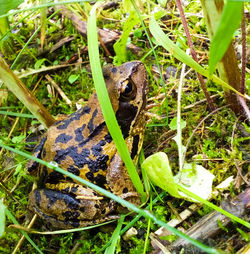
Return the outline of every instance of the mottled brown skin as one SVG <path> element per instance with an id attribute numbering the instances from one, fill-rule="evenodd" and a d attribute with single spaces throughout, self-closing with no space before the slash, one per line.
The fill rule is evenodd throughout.
<path id="1" fill-rule="evenodd" d="M 55 161 L 62 168 L 78 176 L 106 189 L 122 198 L 135 204 L 140 204 L 140 197 L 133 185 L 125 167 L 119 155 L 105 123 L 97 97 L 95 92 L 90 98 L 86 106 L 64 119 L 53 124 L 42 137 L 34 152 L 34 156 L 49 162 Z M 55 228 L 64 228 L 81 227 L 95 224 L 116 218 L 126 210 L 120 205 L 89 188 L 84 186 L 70 178 L 35 162 L 29 162 L 28 171 L 38 177 L 38 189 L 33 190 L 29 196 L 29 207 L 36 213 Z M 148 85 L 146 68 L 140 61 L 132 61 L 118 67 L 108 66 L 103 71 L 109 96 L 118 122 L 132 158 L 135 163 L 142 145 L 145 126 L 144 112 Z"/>

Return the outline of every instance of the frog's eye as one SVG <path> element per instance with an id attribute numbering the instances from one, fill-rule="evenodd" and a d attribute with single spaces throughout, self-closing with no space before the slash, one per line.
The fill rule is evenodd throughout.
<path id="1" fill-rule="evenodd" d="M 122 84 L 121 93 L 120 99 L 123 101 L 128 101 L 134 99 L 136 93 L 136 89 L 135 85 L 132 81 L 132 80 L 127 79 L 129 80 L 125 80 Z"/>

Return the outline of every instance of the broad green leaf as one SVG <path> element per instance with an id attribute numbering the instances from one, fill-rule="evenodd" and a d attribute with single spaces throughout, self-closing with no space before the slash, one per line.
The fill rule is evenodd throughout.
<path id="1" fill-rule="evenodd" d="M 23 134 L 18 135 L 20 136 L 15 136 L 12 138 L 12 142 L 15 144 L 21 143 L 25 138 L 27 136 Z"/>
<path id="2" fill-rule="evenodd" d="M 184 166 L 181 172 L 174 176 L 175 182 L 179 185 L 183 187 L 193 193 L 206 200 L 211 196 L 212 190 L 212 184 L 214 177 L 214 175 L 210 173 L 210 172 L 200 165 L 192 164 L 184 164 Z M 183 198 L 193 202 L 200 202 L 195 199 L 190 197 L 191 196 L 186 195 L 181 192 L 179 192 L 179 193 Z"/>
<path id="3" fill-rule="evenodd" d="M 4 206 L 3 201 L 4 200 L 0 199 L 0 237 L 2 236 L 5 230 L 5 204 Z"/>
<path id="4" fill-rule="evenodd" d="M 78 75 L 73 74 L 69 76 L 68 80 L 70 84 L 73 84 L 79 77 L 79 75 Z"/>
<path id="5" fill-rule="evenodd" d="M 169 125 L 170 129 L 172 130 L 176 130 L 177 128 L 177 117 L 174 117 L 171 121 Z M 180 124 L 181 125 L 181 129 L 185 128 L 186 126 L 186 120 L 185 122 L 182 118 Z"/>
<path id="6" fill-rule="evenodd" d="M 213 37 L 211 41 L 210 51 L 209 58 L 209 74 L 212 75 L 216 68 L 217 63 L 219 62 L 224 55 L 233 37 L 233 35 L 235 31 L 239 26 L 242 19 L 242 12 L 243 2 L 239 1 L 226 1 L 223 10 L 219 23 L 216 29 Z"/>
<path id="7" fill-rule="evenodd" d="M 9 11 L 18 7 L 24 0 L 7 0 L 9 1 L 4 0 L 0 0 L 0 7 L 1 5 L 0 11 L 0 15 L 6 14 Z"/>
<path id="8" fill-rule="evenodd" d="M 152 182 L 156 185 L 170 193 L 172 196 L 181 198 L 180 197 L 179 193 L 178 195 L 178 190 L 174 180 L 171 168 L 166 154 L 162 152 L 159 152 L 152 155 L 145 159 L 141 166 L 146 172 Z"/>
<path id="9" fill-rule="evenodd" d="M 173 177 L 172 171 L 169 163 L 167 155 L 163 152 L 159 152 L 150 156 L 142 163 L 142 167 L 145 171 L 154 184 L 166 191 L 171 195 L 178 198 L 182 198 L 194 202 L 198 202 L 197 200 L 178 191 L 179 185 L 183 187 L 193 193 L 204 199 L 208 199 L 212 192 L 212 182 L 214 177 L 215 176 L 203 167 L 199 165 L 185 164 L 183 169 L 177 175 Z"/>
<path id="10" fill-rule="evenodd" d="M 37 60 L 35 63 L 34 67 L 36 70 L 40 68 L 45 61 L 47 61 L 47 59 L 46 58 L 42 58 L 42 59 Z"/>

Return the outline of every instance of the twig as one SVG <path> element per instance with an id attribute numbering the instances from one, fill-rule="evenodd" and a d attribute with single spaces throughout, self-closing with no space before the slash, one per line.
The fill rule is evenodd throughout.
<path id="1" fill-rule="evenodd" d="M 186 232 L 186 234 L 196 239 L 202 238 L 203 239 L 207 239 L 213 237 L 221 228 L 217 221 L 221 221 L 221 225 L 225 226 L 232 220 L 221 213 L 214 211 L 205 216 L 200 220 Z M 223 209 L 228 211 L 238 217 L 243 217 L 249 210 L 250 188 L 248 188 L 234 199 L 226 202 L 222 200 L 221 206 L 222 204 Z M 178 248 L 176 247 L 187 245 L 189 244 L 187 240 L 178 238 L 172 245 L 173 248 Z"/>
<path id="2" fill-rule="evenodd" d="M 238 164 L 237 160 L 235 159 L 234 160 L 236 169 L 237 167 L 237 172 L 245 183 L 246 183 L 248 187 L 250 186 L 250 182 L 248 181 L 247 180 L 242 174 L 241 169 Z"/>
<path id="3" fill-rule="evenodd" d="M 182 21 L 182 22 L 187 39 L 191 52 L 191 54 L 193 58 L 197 63 L 198 61 L 198 59 L 195 51 L 193 45 L 189 31 L 184 13 L 181 2 L 180 0 L 176 0 L 176 4 L 179 10 Z M 214 111 L 216 108 L 213 103 L 207 90 L 205 84 L 204 80 L 201 74 L 197 72 L 196 72 L 200 83 L 211 110 Z"/>
<path id="4" fill-rule="evenodd" d="M 242 69 L 241 74 L 241 80 L 240 91 L 243 95 L 245 92 L 245 81 L 246 63 L 246 26 L 245 22 L 244 9 L 243 10 L 243 16 L 241 25 L 242 39 L 242 54 L 241 65 Z"/>
<path id="5" fill-rule="evenodd" d="M 58 92 L 65 101 L 67 105 L 68 104 L 70 106 L 72 106 L 72 102 L 70 101 L 66 95 L 62 90 L 51 77 L 47 74 L 45 76 L 46 78 L 53 86 Z"/>
<path id="6" fill-rule="evenodd" d="M 236 95 L 239 102 L 242 107 L 243 111 L 244 109 L 244 114 L 247 118 L 250 123 L 250 111 L 245 99 L 237 94 L 238 95 Z"/>
<path id="7" fill-rule="evenodd" d="M 179 219 L 177 218 L 173 219 L 167 223 L 170 226 L 175 227 L 177 226 L 189 217 L 197 210 L 201 207 L 201 204 L 193 204 L 179 214 Z M 154 233 L 159 236 L 165 236 L 169 234 L 170 234 L 170 232 L 164 228 L 162 227 L 155 231 Z"/>
<path id="8" fill-rule="evenodd" d="M 22 236 L 15 248 L 12 253 L 13 254 L 14 254 L 19 250 L 22 245 L 24 240 L 26 239 L 24 238 L 26 237 Z M 33 225 L 35 222 L 37 218 L 37 215 L 35 214 L 29 224 L 27 228 L 30 229 Z"/>

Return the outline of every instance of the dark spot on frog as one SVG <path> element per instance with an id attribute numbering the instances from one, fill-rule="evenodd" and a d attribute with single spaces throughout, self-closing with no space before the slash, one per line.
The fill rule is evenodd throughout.
<path id="1" fill-rule="evenodd" d="M 110 134 L 111 133 L 109 133 L 105 135 L 104 138 L 107 143 L 111 143 L 112 142 L 112 138 Z"/>
<path id="2" fill-rule="evenodd" d="M 91 172 L 87 172 L 85 175 L 88 180 L 92 182 L 94 179 L 94 174 Z"/>
<path id="3" fill-rule="evenodd" d="M 40 191 L 35 190 L 34 192 L 35 198 L 36 205 L 37 203 L 39 205 L 41 201 L 41 195 Z"/>
<path id="4" fill-rule="evenodd" d="M 69 182 L 70 183 L 75 181 L 70 177 L 67 177 L 63 180 L 66 182 Z"/>
<path id="5" fill-rule="evenodd" d="M 76 146 L 71 146 L 65 149 L 58 150 L 54 159 L 58 164 L 60 164 L 62 160 L 66 159 L 67 156 L 71 157 L 74 161 L 74 164 L 75 166 L 80 168 L 84 166 L 83 165 L 87 163 L 86 158 L 88 158 L 88 157 L 90 153 L 88 149 L 83 149 L 80 154 L 76 151 L 78 150 Z"/>
<path id="6" fill-rule="evenodd" d="M 128 193 L 128 188 L 126 186 L 123 190 L 124 195 L 126 193 Z"/>
<path id="7" fill-rule="evenodd" d="M 67 194 L 57 191 L 49 189 L 43 189 L 43 193 L 49 201 L 47 206 L 48 206 L 49 209 L 56 201 L 62 200 L 65 204 L 66 207 L 73 210 L 78 210 L 79 208 L 79 201 L 75 199 L 75 198 L 68 194 Z"/>
<path id="8" fill-rule="evenodd" d="M 83 212 L 85 212 L 85 207 L 80 207 L 80 211 Z"/>
<path id="9" fill-rule="evenodd" d="M 78 188 L 79 187 L 70 187 L 72 188 L 68 187 L 63 190 L 61 191 L 64 193 L 72 193 L 70 194 L 77 192 Z M 74 196 L 76 196 L 75 193 Z"/>
<path id="10" fill-rule="evenodd" d="M 80 212 L 76 211 L 65 211 L 67 212 L 63 212 L 62 214 L 65 218 L 66 222 L 67 221 L 78 220 L 76 219 L 80 216 Z"/>
<path id="11" fill-rule="evenodd" d="M 139 135 L 135 135 L 137 136 L 134 136 L 133 141 L 131 153 L 131 158 L 134 159 L 134 158 L 137 154 L 138 152 L 138 148 L 140 136 Z"/>
<path id="12" fill-rule="evenodd" d="M 98 174 L 95 178 L 94 175 L 92 172 L 87 172 L 85 175 L 89 181 L 90 181 L 97 184 L 99 186 L 103 188 L 105 188 L 105 184 L 107 183 L 106 178 L 105 176 Z"/>
<path id="13" fill-rule="evenodd" d="M 105 140 L 101 140 L 97 145 L 94 145 L 91 149 L 94 156 L 99 156 L 97 155 L 101 154 L 102 150 L 102 145 L 103 147 L 106 143 Z"/>
<path id="14" fill-rule="evenodd" d="M 80 120 L 80 118 L 81 116 L 89 113 L 91 109 L 87 106 L 85 106 L 85 107 L 77 111 L 69 116 L 68 118 L 61 121 L 55 123 L 54 125 L 58 125 L 57 128 L 58 129 L 62 130 L 67 128 L 70 123 L 76 120 Z"/>
<path id="15" fill-rule="evenodd" d="M 79 143 L 79 147 L 82 147 L 83 146 L 90 141 L 102 131 L 105 125 L 105 122 L 102 123 L 95 128 L 94 130 L 86 139 Z"/>
<path id="16" fill-rule="evenodd" d="M 75 136 L 76 134 L 75 139 L 75 141 L 79 142 L 83 140 L 84 140 L 84 138 L 82 134 L 82 133 L 85 128 L 86 124 L 83 124 L 83 125 L 75 130 Z"/>
<path id="17" fill-rule="evenodd" d="M 94 207 L 98 209 L 99 208 L 101 207 L 97 204 L 95 204 Z"/>
<path id="18" fill-rule="evenodd" d="M 67 171 L 77 176 L 81 175 L 80 174 L 80 172 L 79 168 L 75 167 L 72 165 L 70 165 L 67 169 Z"/>
<path id="19" fill-rule="evenodd" d="M 93 122 L 98 112 L 98 111 L 99 110 L 95 109 L 89 122 L 88 125 L 89 132 L 91 133 L 94 129 L 95 128 Z"/>
<path id="20" fill-rule="evenodd" d="M 55 143 L 60 143 L 58 142 L 63 143 L 65 144 L 72 139 L 72 136 L 64 134 L 63 132 L 61 135 L 60 133 L 59 137 L 58 135 L 55 141 Z"/>
<path id="21" fill-rule="evenodd" d="M 48 175 L 48 176 L 46 180 L 46 183 L 55 184 L 59 183 L 60 181 L 65 179 L 64 175 L 58 172 L 54 171 L 52 172 Z M 72 179 L 71 180 L 72 182 Z"/>
<path id="22" fill-rule="evenodd" d="M 107 183 L 106 178 L 105 176 L 98 174 L 94 179 L 97 185 L 103 188 L 105 188 L 105 184 Z"/>
<path id="23" fill-rule="evenodd" d="M 80 227 L 80 223 L 79 220 L 75 219 L 75 221 L 68 221 L 66 220 L 62 221 L 57 219 L 56 218 L 57 222 L 62 223 L 68 228 L 68 227 L 73 228 L 75 228 Z M 53 228 L 53 223 L 52 226 Z"/>
<path id="24" fill-rule="evenodd" d="M 71 192 L 74 192 L 72 193 L 77 192 L 78 188 L 79 187 L 73 187 L 71 188 Z"/>
<path id="25" fill-rule="evenodd" d="M 116 73 L 117 71 L 117 67 L 116 69 L 115 67 L 111 69 L 112 73 Z"/>
<path id="26" fill-rule="evenodd" d="M 97 172 L 101 169 L 102 170 L 106 170 L 108 166 L 107 163 L 108 159 L 109 161 L 109 156 L 105 154 L 98 156 L 95 160 L 93 160 L 89 159 L 87 163 L 89 168 L 91 172 Z"/>

